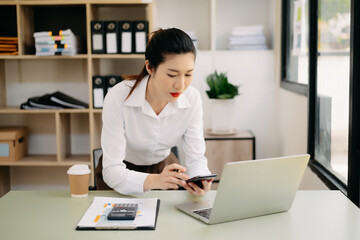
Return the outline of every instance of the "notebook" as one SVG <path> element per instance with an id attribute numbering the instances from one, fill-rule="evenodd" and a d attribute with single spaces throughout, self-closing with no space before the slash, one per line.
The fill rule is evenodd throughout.
<path id="1" fill-rule="evenodd" d="M 213 224 L 249 218 L 287 211 L 291 208 L 296 193 L 308 163 L 310 156 L 309 154 L 274 158 L 246 161 L 232 162 L 225 164 L 224 168 L 215 198 L 213 202 L 205 201 L 196 201 L 177 204 L 176 208 L 208 224 Z"/>

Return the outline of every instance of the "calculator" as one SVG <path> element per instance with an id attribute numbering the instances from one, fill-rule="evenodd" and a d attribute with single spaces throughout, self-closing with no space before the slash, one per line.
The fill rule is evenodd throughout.
<path id="1" fill-rule="evenodd" d="M 128 203 L 116 203 L 110 212 L 107 216 L 107 219 L 110 220 L 134 220 L 137 212 L 138 206 L 138 204 Z"/>

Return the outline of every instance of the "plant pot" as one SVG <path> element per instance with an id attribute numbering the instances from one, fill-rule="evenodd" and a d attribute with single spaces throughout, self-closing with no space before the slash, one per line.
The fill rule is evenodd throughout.
<path id="1" fill-rule="evenodd" d="M 211 125 L 211 132 L 218 134 L 228 134 L 233 132 L 234 128 L 235 106 L 235 99 L 210 99 L 210 103 Z"/>

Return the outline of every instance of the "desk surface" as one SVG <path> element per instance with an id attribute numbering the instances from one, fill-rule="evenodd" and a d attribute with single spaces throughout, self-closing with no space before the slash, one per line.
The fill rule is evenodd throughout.
<path id="1" fill-rule="evenodd" d="M 79 199 L 71 198 L 68 191 L 12 191 L 0 199 L 0 237 L 7 240 L 18 239 L 62 239 L 83 240 L 99 239 L 103 240 L 108 239 L 152 239 L 156 240 L 169 239 L 215 239 L 219 240 L 232 239 L 274 239 L 279 240 L 304 239 L 308 240 L 317 239 L 351 240 L 360 239 L 360 210 L 341 193 L 337 191 L 299 191 L 291 209 L 287 212 L 214 225 L 207 225 L 175 209 L 174 205 L 194 198 L 185 191 L 154 191 L 147 193 L 142 197 L 157 197 L 161 199 L 160 211 L 155 231 L 76 231 L 75 228 L 78 222 L 89 206 L 95 196 L 124 197 L 113 191 L 91 191 L 88 198 Z M 212 191 L 205 197 L 209 199 L 214 197 L 216 192 Z"/>

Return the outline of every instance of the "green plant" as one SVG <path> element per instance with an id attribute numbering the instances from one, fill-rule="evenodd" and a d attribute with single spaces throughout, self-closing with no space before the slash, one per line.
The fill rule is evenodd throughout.
<path id="1" fill-rule="evenodd" d="M 240 95 L 239 94 L 238 90 L 239 86 L 236 86 L 228 82 L 228 77 L 227 79 L 226 73 L 221 72 L 218 74 L 216 70 L 215 73 L 208 75 L 207 80 L 206 78 L 207 83 L 210 88 L 210 90 L 206 91 L 207 94 L 210 99 L 231 99 L 238 95 Z"/>

